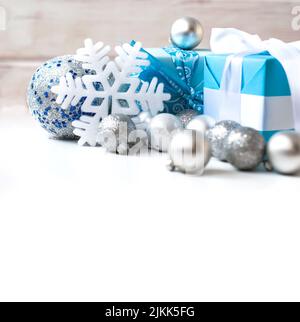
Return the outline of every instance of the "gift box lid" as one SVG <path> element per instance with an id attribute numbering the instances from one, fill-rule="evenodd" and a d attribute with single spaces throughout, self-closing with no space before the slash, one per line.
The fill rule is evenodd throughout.
<path id="1" fill-rule="evenodd" d="M 243 60 L 241 92 L 243 94 L 247 94 L 263 96 L 290 96 L 290 90 L 287 78 L 282 65 L 273 57 L 268 52 L 264 52 L 259 54 L 245 56 Z M 204 83 L 204 87 L 212 89 L 220 89 L 220 84 L 225 63 L 227 55 L 219 54 L 211 54 L 205 57 Z"/>

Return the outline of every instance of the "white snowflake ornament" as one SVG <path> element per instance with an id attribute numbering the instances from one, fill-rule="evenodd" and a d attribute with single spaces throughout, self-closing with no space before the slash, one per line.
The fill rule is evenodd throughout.
<path id="1" fill-rule="evenodd" d="M 70 73 L 61 78 L 58 86 L 53 86 L 51 91 L 57 95 L 57 103 L 64 109 L 68 108 L 70 105 L 75 106 L 83 97 L 85 100 L 81 109 L 82 114 L 79 120 L 73 122 L 72 125 L 75 127 L 74 134 L 80 137 L 79 142 L 80 145 L 87 144 L 94 147 L 97 143 L 97 136 L 99 129 L 99 124 L 104 117 L 110 114 L 123 114 L 133 116 L 140 114 L 140 108 L 144 111 L 149 111 L 153 116 L 164 109 L 164 101 L 168 101 L 171 97 L 169 93 L 164 93 L 164 83 L 158 84 L 157 78 L 153 78 L 150 83 L 141 81 L 139 78 L 133 75 L 141 72 L 141 67 L 150 65 L 147 53 L 143 52 L 141 43 L 136 43 L 132 46 L 128 44 L 114 48 L 118 56 L 112 62 L 107 55 L 110 51 L 110 47 L 105 45 L 101 42 L 94 44 L 89 38 L 85 42 L 85 47 L 78 50 L 75 59 L 81 62 L 84 69 L 93 71 L 93 75 L 87 75 L 74 79 Z"/>

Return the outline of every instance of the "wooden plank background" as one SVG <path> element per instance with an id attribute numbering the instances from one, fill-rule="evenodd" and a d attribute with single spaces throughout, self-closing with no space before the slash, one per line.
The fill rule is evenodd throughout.
<path id="1" fill-rule="evenodd" d="M 106 42 L 111 45 L 133 39 L 142 41 L 145 47 L 165 46 L 168 42 L 170 26 L 175 19 L 187 15 L 197 17 L 203 24 L 205 31 L 205 37 L 201 46 L 206 48 L 209 44 L 210 28 L 215 27 L 235 27 L 253 33 L 257 33 L 263 38 L 276 37 L 287 41 L 300 40 L 300 31 L 292 30 L 292 8 L 300 4 L 300 0 L 296 1 L 272 0 L 139 0 L 0 0 L 0 6 L 6 13 L 6 30 L 0 32 L 0 108 L 15 105 L 24 106 L 26 88 L 30 78 L 36 67 L 43 61 L 55 56 L 70 53 L 74 53 L 77 48 L 82 46 L 83 40 L 88 37 Z"/>
<path id="2" fill-rule="evenodd" d="M 176 18 L 187 15 L 195 16 L 202 21 L 205 31 L 205 38 L 202 46 L 208 47 L 209 34 L 212 27 L 236 27 L 252 33 L 258 33 L 264 38 L 277 37 L 287 41 L 300 39 L 299 31 L 293 31 L 291 27 L 292 16 L 291 11 L 296 4 L 300 5 L 300 1 L 268 0 L 233 0 L 229 1 L 221 0 L 0 0 L 0 4 L 7 11 L 7 30 L 0 32 L 0 57 L 11 59 L 42 59 L 66 53 L 73 53 L 76 48 L 80 47 L 84 38 L 89 37 L 112 44 L 135 39 L 143 42 L 145 47 L 162 46 L 167 43 L 171 24 Z"/>

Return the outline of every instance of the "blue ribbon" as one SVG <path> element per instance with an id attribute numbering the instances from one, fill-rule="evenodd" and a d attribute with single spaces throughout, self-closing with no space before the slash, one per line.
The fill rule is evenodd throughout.
<path id="1" fill-rule="evenodd" d="M 172 97 L 170 102 L 166 102 L 167 105 L 174 104 L 179 106 L 179 108 L 172 106 L 172 111 L 167 112 L 178 112 L 183 109 L 192 109 L 197 110 L 201 115 L 203 112 L 203 90 L 202 83 L 194 85 L 193 82 L 193 76 L 198 67 L 200 56 L 194 51 L 190 51 L 182 50 L 176 47 L 166 47 L 168 48 L 163 48 L 170 56 L 176 68 L 177 74 L 144 49 L 141 50 L 146 53 L 150 62 L 150 66 L 145 67 L 139 76 L 141 80 L 147 81 L 156 76 L 160 82 L 164 83 L 166 92 L 170 93 Z M 175 102 L 172 102 L 172 98 L 176 98 Z M 130 44 L 134 45 L 134 41 Z"/>

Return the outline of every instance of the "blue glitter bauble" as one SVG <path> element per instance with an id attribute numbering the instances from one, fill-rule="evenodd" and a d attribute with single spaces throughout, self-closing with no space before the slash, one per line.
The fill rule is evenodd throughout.
<path id="1" fill-rule="evenodd" d="M 66 56 L 58 57 L 50 60 L 42 65 L 34 74 L 28 88 L 28 105 L 31 112 L 37 121 L 38 120 L 42 127 L 45 129 L 56 138 L 65 139 L 74 139 L 73 129 L 72 122 L 80 118 L 81 114 L 81 107 L 84 101 L 84 97 L 76 106 L 70 106 L 64 111 L 56 102 L 57 95 L 51 92 L 52 86 L 58 85 L 61 76 L 65 76 L 68 72 L 72 74 L 74 79 L 77 77 L 81 77 L 90 73 L 82 68 L 82 63 L 75 60 L 74 56 L 68 55 Z"/>

